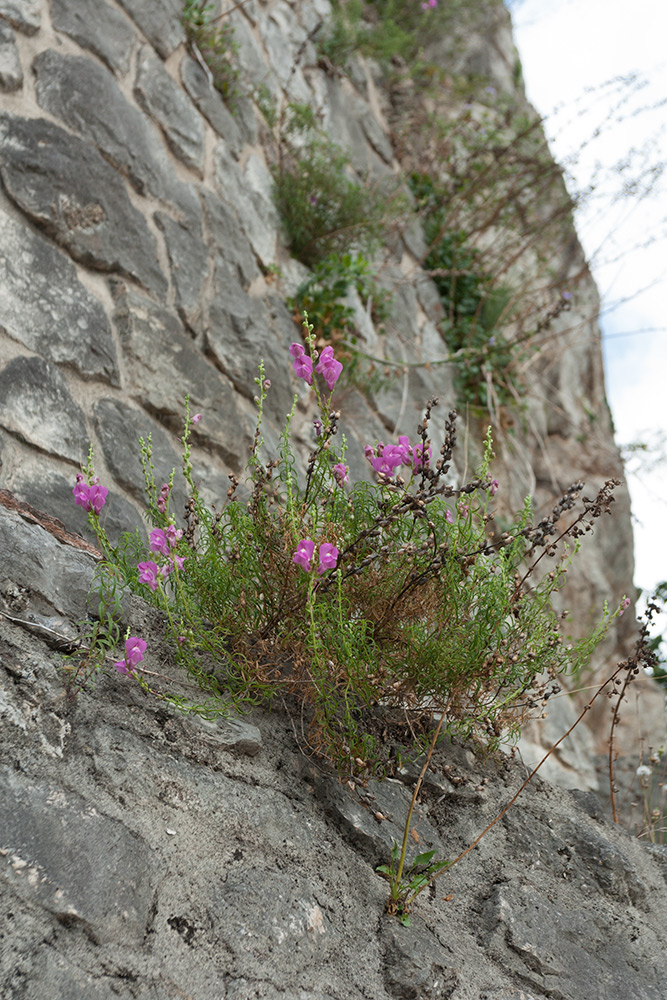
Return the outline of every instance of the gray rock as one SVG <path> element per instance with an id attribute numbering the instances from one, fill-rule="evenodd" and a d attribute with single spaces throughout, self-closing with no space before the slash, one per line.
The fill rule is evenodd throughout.
<path id="1" fill-rule="evenodd" d="M 0 505 L 0 538 L 3 556 L 3 566 L 0 572 L 3 592 L 7 590 L 9 583 L 27 593 L 30 609 L 38 613 L 65 615 L 75 619 L 85 617 L 88 597 L 96 563 L 90 555 L 72 546 L 65 545 L 37 524 L 29 523 Z"/>
<path id="2" fill-rule="evenodd" d="M 261 732 L 258 727 L 238 719 L 223 719 L 216 722 L 210 722 L 197 716 L 192 716 L 188 723 L 200 731 L 202 740 L 225 751 L 247 756 L 254 757 L 260 750 L 262 746 Z"/>
<path id="3" fill-rule="evenodd" d="M 233 155 L 238 158 L 243 145 L 243 139 L 238 125 L 235 119 L 227 108 L 220 94 L 216 89 L 200 64 L 193 58 L 187 55 L 182 60 L 180 68 L 181 79 L 186 90 L 191 99 L 218 134 L 224 139 Z"/>
<path id="4" fill-rule="evenodd" d="M 415 926 L 407 930 L 395 922 L 386 922 L 381 930 L 385 959 L 385 986 L 390 996 L 396 1000 L 445 1000 L 453 995 L 461 977 L 450 964 L 453 958 L 451 951 L 441 946 L 433 932 L 427 927 Z"/>
<path id="5" fill-rule="evenodd" d="M 181 15 L 183 6 L 180 0 L 120 0 L 122 6 L 141 30 L 160 55 L 165 59 L 181 44 L 185 41 L 185 33 L 181 23 Z"/>
<path id="6" fill-rule="evenodd" d="M 136 34 L 129 20 L 103 0 L 51 0 L 51 19 L 55 29 L 66 34 L 84 48 L 88 49 L 104 61 L 111 70 L 121 75 L 127 72 Z"/>
<path id="7" fill-rule="evenodd" d="M 539 887 L 525 881 L 511 886 L 502 885 L 493 889 L 482 922 L 494 928 L 488 944 L 496 954 L 501 941 L 506 947 L 502 950 L 509 958 L 509 970 L 522 977 L 528 985 L 568 1000 L 579 1000 L 584 982 L 586 1000 L 626 1000 L 630 996 L 635 1000 L 661 1000 L 664 991 L 661 977 L 667 969 L 664 959 L 651 954 L 651 942 L 648 934 L 633 944 L 608 911 L 572 900 L 555 905 Z"/>
<path id="8" fill-rule="evenodd" d="M 0 211 L 0 328 L 15 340 L 52 361 L 66 363 L 86 378 L 103 378 L 114 384 L 119 384 L 117 359 L 109 322 L 100 302 L 81 284 L 72 261 L 32 229 Z"/>
<path id="9" fill-rule="evenodd" d="M 71 396 L 64 377 L 53 364 L 37 357 L 17 357 L 6 365 L 0 372 L 0 424 L 10 433 L 45 452 L 64 458 L 78 465 L 84 461 L 88 439 L 88 433 L 84 413 Z"/>
<path id="10" fill-rule="evenodd" d="M 155 241 L 142 216 L 131 204 L 122 180 L 94 147 L 44 119 L 26 119 L 6 115 L 0 117 L 0 138 L 3 144 L 0 159 L 0 174 L 9 195 L 22 210 L 67 249 L 74 258 L 89 266 L 103 270 L 118 271 L 135 279 L 160 296 L 166 295 L 167 283 L 158 265 Z"/>
<path id="11" fill-rule="evenodd" d="M 182 434 L 185 396 L 189 394 L 191 413 L 201 412 L 204 418 L 193 430 L 193 440 L 216 450 L 228 464 L 238 471 L 252 439 L 252 430 L 238 412 L 233 389 L 228 379 L 204 358 L 173 315 L 122 283 L 117 283 L 112 287 L 116 305 L 115 319 L 128 361 L 130 388 L 135 398 L 142 400 L 176 434 Z"/>
<path id="12" fill-rule="evenodd" d="M 14 33 L 9 25 L 0 20 L 0 90 L 10 92 L 20 89 L 23 83 L 23 73 Z"/>
<path id="13" fill-rule="evenodd" d="M 150 434 L 152 440 L 152 459 L 158 492 L 162 483 L 168 481 L 173 469 L 180 470 L 181 460 L 170 437 L 162 427 L 145 413 L 113 398 L 102 398 L 95 403 L 93 409 L 96 431 L 102 447 L 106 463 L 118 483 L 139 501 L 145 505 L 145 482 L 141 467 L 139 438 L 143 437 L 146 443 Z M 178 472 L 175 478 L 172 509 L 177 515 L 182 512 L 185 496 L 185 489 L 182 477 Z"/>
<path id="14" fill-rule="evenodd" d="M 60 119 L 71 128 L 95 144 L 109 161 L 126 176 L 140 194 L 148 192 L 158 197 L 167 197 L 176 187 L 172 169 L 163 143 L 155 126 L 125 98 L 109 70 L 88 58 L 63 55 L 54 50 L 45 50 L 34 59 L 33 68 L 37 76 L 36 93 L 39 106 Z"/>
<path id="15" fill-rule="evenodd" d="M 237 278 L 244 289 L 248 288 L 255 278 L 259 277 L 260 273 L 252 248 L 243 230 L 235 208 L 207 189 L 201 188 L 202 199 L 209 243 L 234 270 Z"/>
<path id="16" fill-rule="evenodd" d="M 215 167 L 216 185 L 219 192 L 228 205 L 233 206 L 241 223 L 241 227 L 248 239 L 254 252 L 265 267 L 275 263 L 279 221 L 278 214 L 270 192 L 270 176 L 268 188 L 262 195 L 257 189 L 252 189 L 253 176 L 249 168 L 251 160 L 246 164 L 245 175 L 243 175 L 223 144 L 219 143 L 215 151 Z"/>
<path id="17" fill-rule="evenodd" d="M 179 159 L 201 175 L 204 161 L 204 126 L 195 108 L 149 47 L 144 45 L 139 54 L 134 94 L 138 102 L 160 127 L 170 148 Z"/>
<path id="18" fill-rule="evenodd" d="M 164 234 L 177 308 L 182 319 L 194 332 L 199 333 L 203 329 L 202 315 L 205 298 L 203 292 L 204 286 L 208 279 L 210 267 L 210 254 L 203 237 L 201 208 L 197 204 L 195 212 L 183 212 L 183 221 L 176 221 L 169 215 L 159 212 L 155 214 L 155 221 Z"/>
<path id="19" fill-rule="evenodd" d="M 41 28 L 41 13 L 39 0 L 0 0 L 0 18 L 6 20 L 15 28 L 27 35 L 33 35 Z"/>
<path id="20" fill-rule="evenodd" d="M 230 378 L 238 392 L 252 400 L 256 393 L 255 381 L 259 359 L 265 360 L 266 374 L 273 382 L 268 404 L 279 418 L 281 426 L 291 405 L 291 393 L 285 375 L 288 368 L 289 346 L 294 338 L 294 326 L 284 305 L 278 300 L 271 303 L 271 314 L 262 300 L 248 296 L 236 282 L 234 272 L 224 260 L 217 259 L 209 312 L 209 323 L 206 333 L 206 346 L 219 368 Z"/>
<path id="21" fill-rule="evenodd" d="M 30 904 L 38 903 L 54 915 L 59 923 L 70 928 L 81 927 L 96 944 L 112 941 L 136 945 L 142 941 L 147 927 L 153 892 L 153 861 L 148 846 L 121 823 L 88 808 L 87 803 L 76 794 L 57 792 L 48 783 L 29 780 L 5 767 L 0 784 L 0 843 L 5 851 L 5 876 L 18 896 Z"/>
<path id="22" fill-rule="evenodd" d="M 372 780 L 362 789 L 353 790 L 333 779 L 321 779 L 316 786 L 318 795 L 325 807 L 341 825 L 346 835 L 367 857 L 374 866 L 386 862 L 394 845 L 402 842 L 405 818 L 409 807 L 412 793 L 401 782 L 388 779 L 382 782 Z M 443 858 L 443 846 L 439 835 L 418 806 L 413 815 L 411 827 L 416 835 L 409 840 L 406 854 L 408 865 L 417 854 L 435 848 L 438 858 Z"/>

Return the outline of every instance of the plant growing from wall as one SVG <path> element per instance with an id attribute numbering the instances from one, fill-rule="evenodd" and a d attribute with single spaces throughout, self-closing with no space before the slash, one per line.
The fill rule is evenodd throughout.
<path id="1" fill-rule="evenodd" d="M 214 16 L 215 7 L 204 0 L 185 0 L 181 19 L 190 47 L 194 50 L 199 62 L 210 75 L 212 83 L 224 99 L 233 108 L 241 93 L 239 84 L 240 72 L 237 61 L 238 47 L 234 40 L 232 24 L 224 20 L 224 15 Z"/>
<path id="2" fill-rule="evenodd" d="M 281 218 L 287 242 L 294 256 L 310 268 L 334 254 L 342 255 L 354 251 L 368 256 L 378 246 L 391 216 L 396 214 L 400 204 L 396 197 L 389 197 L 385 184 L 357 181 L 350 173 L 348 156 L 335 144 L 320 133 L 310 110 L 292 105 L 288 110 L 288 119 L 281 132 L 279 160 L 274 170 L 275 199 Z"/>

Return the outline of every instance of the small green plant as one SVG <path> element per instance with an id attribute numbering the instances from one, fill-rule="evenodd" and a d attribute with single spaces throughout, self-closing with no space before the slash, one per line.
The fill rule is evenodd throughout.
<path id="1" fill-rule="evenodd" d="M 239 85 L 240 71 L 237 63 L 238 45 L 234 40 L 232 24 L 221 19 L 224 15 L 214 17 L 215 6 L 203 0 L 185 0 L 181 19 L 190 46 L 196 49 L 211 75 L 212 82 L 223 98 L 233 108 L 241 93 Z"/>
<path id="2" fill-rule="evenodd" d="M 274 171 L 275 198 L 289 246 L 294 256 L 307 266 L 313 267 L 332 254 L 342 255 L 354 251 L 368 256 L 378 245 L 390 221 L 402 208 L 403 203 L 395 192 L 388 192 L 386 184 L 356 181 L 349 173 L 349 157 L 337 145 L 319 133 L 311 109 L 292 104 L 288 110 L 288 119 L 282 130 L 279 161 Z"/>
<path id="3" fill-rule="evenodd" d="M 423 263 L 437 287 L 444 310 L 442 330 L 445 341 L 454 355 L 456 392 L 460 402 L 487 411 L 492 404 L 503 406 L 514 403 L 524 392 L 524 387 L 514 373 L 518 362 L 523 360 L 523 352 L 506 340 L 501 326 L 508 321 L 512 291 L 507 287 L 494 287 L 492 275 L 485 273 L 480 252 L 466 240 L 465 231 L 449 229 L 443 193 L 430 175 L 413 173 L 408 180 L 423 218 L 424 232 L 430 249 Z"/>

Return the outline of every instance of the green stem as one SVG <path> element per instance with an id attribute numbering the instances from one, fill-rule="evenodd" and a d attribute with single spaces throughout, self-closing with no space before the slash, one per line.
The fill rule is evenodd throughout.
<path id="1" fill-rule="evenodd" d="M 407 848 L 407 844 L 413 811 L 434 751 L 437 740 L 445 718 L 445 711 L 443 711 L 431 741 L 422 770 L 416 783 L 406 821 L 398 870 L 391 886 L 393 899 L 398 899 L 404 867 Z"/>

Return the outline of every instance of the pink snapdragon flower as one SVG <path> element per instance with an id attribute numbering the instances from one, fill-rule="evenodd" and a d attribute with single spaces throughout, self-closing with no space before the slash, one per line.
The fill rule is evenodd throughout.
<path id="1" fill-rule="evenodd" d="M 193 425 L 195 425 L 199 423 L 202 419 L 202 415 L 201 413 L 197 413 L 195 414 L 194 414 L 191 421 Z"/>
<path id="2" fill-rule="evenodd" d="M 292 561 L 300 566 L 306 571 L 310 571 L 311 567 L 310 563 L 314 552 L 314 542 L 309 539 L 302 539 L 298 544 L 297 550 L 294 552 Z"/>
<path id="3" fill-rule="evenodd" d="M 79 473 L 76 476 L 76 484 L 72 490 L 75 500 L 75 504 L 81 506 L 88 512 L 93 511 L 97 516 L 105 504 L 108 493 L 108 488 L 99 485 L 99 479 L 96 477 L 91 485 L 85 483 L 83 474 Z"/>
<path id="4" fill-rule="evenodd" d="M 147 645 L 146 641 L 138 637 L 129 637 L 125 643 L 125 656 L 123 660 L 115 661 L 114 664 L 117 670 L 121 673 L 127 675 L 131 674 L 142 660 L 146 651 Z"/>
<path id="5" fill-rule="evenodd" d="M 338 548 L 331 543 L 325 542 L 320 545 L 318 556 L 319 560 L 318 575 L 322 574 L 327 570 L 336 568 L 339 552 Z"/>
<path id="6" fill-rule="evenodd" d="M 329 390 L 332 391 L 343 369 L 342 364 L 334 358 L 333 347 L 328 346 L 323 349 L 315 370 L 322 375 L 327 383 Z"/>
<path id="7" fill-rule="evenodd" d="M 170 492 L 170 486 L 168 483 L 164 483 L 161 488 L 160 494 L 157 500 L 157 507 L 160 512 L 165 513 L 166 510 Z"/>
<path id="8" fill-rule="evenodd" d="M 175 525 L 170 523 L 164 530 L 164 533 L 169 544 L 170 548 L 174 548 L 183 535 L 183 529 L 176 529 Z"/>
<path id="9" fill-rule="evenodd" d="M 332 470 L 335 481 L 341 487 L 349 481 L 349 468 L 342 463 L 336 463 Z"/>
<path id="10" fill-rule="evenodd" d="M 139 581 L 147 585 L 152 592 L 156 591 L 158 584 L 158 576 L 160 571 L 156 563 L 152 561 L 146 561 L 138 563 L 139 575 Z"/>
<path id="11" fill-rule="evenodd" d="M 499 487 L 499 483 L 497 479 L 493 479 L 491 483 L 489 488 L 489 492 L 492 497 L 498 492 Z"/>
<path id="12" fill-rule="evenodd" d="M 621 617 L 624 613 L 630 606 L 631 602 L 630 598 L 626 596 L 622 601 L 619 609 L 618 616 Z"/>
<path id="13" fill-rule="evenodd" d="M 327 570 L 336 568 L 339 552 L 338 548 L 332 543 L 325 542 L 320 545 L 318 553 L 318 574 L 320 575 Z M 293 555 L 292 561 L 301 566 L 306 572 L 310 572 L 312 568 L 311 563 L 314 553 L 315 546 L 313 541 L 309 539 L 304 539 L 299 542 L 297 549 Z"/>
<path id="14" fill-rule="evenodd" d="M 170 552 L 169 544 L 164 530 L 160 529 L 156 529 L 151 532 L 149 538 L 151 551 L 157 553 L 168 556 Z"/>
<path id="15" fill-rule="evenodd" d="M 298 378 L 302 378 L 310 385 L 312 385 L 313 366 L 312 361 L 305 353 L 304 346 L 295 342 L 289 347 L 289 352 L 293 358 L 293 368 Z"/>

